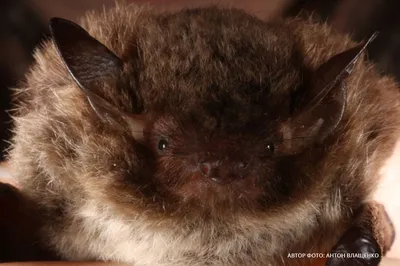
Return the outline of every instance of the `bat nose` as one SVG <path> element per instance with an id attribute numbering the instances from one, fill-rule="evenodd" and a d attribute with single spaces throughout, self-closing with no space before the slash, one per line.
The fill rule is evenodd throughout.
<path id="1" fill-rule="evenodd" d="M 202 174 L 204 176 L 212 180 L 217 183 L 229 183 L 241 180 L 247 175 L 248 163 L 245 161 L 223 162 L 219 161 L 206 161 L 199 164 L 199 170 Z"/>

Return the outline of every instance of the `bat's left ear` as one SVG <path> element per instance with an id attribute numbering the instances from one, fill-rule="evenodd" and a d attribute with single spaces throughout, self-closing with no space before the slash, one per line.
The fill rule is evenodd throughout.
<path id="1" fill-rule="evenodd" d="M 94 92 L 93 86 L 97 81 L 116 76 L 122 67 L 122 60 L 118 57 L 104 45 L 92 36 L 80 26 L 71 21 L 60 18 L 51 18 L 49 26 L 52 38 L 59 53 L 67 68 L 71 75 L 82 90 Z"/>
<path id="2" fill-rule="evenodd" d="M 103 121 L 112 125 L 114 129 L 120 129 L 124 130 L 128 128 L 132 131 L 132 135 L 137 139 L 142 138 L 143 124 L 143 118 L 137 115 L 127 114 L 119 110 L 118 107 L 113 105 L 105 99 L 98 95 L 99 89 L 108 81 L 115 81 L 123 69 L 123 61 L 103 44 L 93 37 L 85 30 L 80 26 L 71 21 L 59 18 L 51 18 L 49 27 L 55 46 L 69 73 L 76 83 L 85 94 L 92 108 Z"/>
<path id="3" fill-rule="evenodd" d="M 122 60 L 118 57 L 104 45 L 92 36 L 80 26 L 71 21 L 60 18 L 51 18 L 49 26 L 51 35 L 57 50 L 67 69 L 76 83 L 86 95 L 94 111 L 102 118 L 104 118 L 104 113 L 109 112 L 112 107 L 103 99 L 99 97 L 96 93 L 103 82 L 115 79 L 122 69 Z"/>
<path id="4" fill-rule="evenodd" d="M 292 99 L 295 111 L 293 117 L 287 121 L 282 125 L 283 141 L 283 149 L 285 154 L 295 154 L 300 152 L 308 146 L 316 142 L 321 142 L 334 131 L 342 119 L 346 105 L 346 90 L 344 82 L 352 71 L 356 62 L 372 40 L 376 37 L 376 33 L 365 43 L 357 46 L 332 57 L 320 66 L 313 74 L 313 81 L 310 87 L 304 89 L 298 98 Z"/>

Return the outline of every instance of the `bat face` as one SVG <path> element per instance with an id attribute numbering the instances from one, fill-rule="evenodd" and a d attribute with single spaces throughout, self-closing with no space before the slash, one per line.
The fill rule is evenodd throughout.
<path id="1" fill-rule="evenodd" d="M 266 115 L 254 118 L 253 123 L 249 123 L 246 118 L 245 123 L 231 127 L 232 123 L 228 122 L 229 128 L 224 128 L 223 123 L 225 123 L 223 114 L 201 120 L 197 114 L 189 119 L 182 119 L 182 113 L 173 117 L 164 117 L 155 122 L 143 142 L 153 155 L 149 157 L 153 161 L 158 172 L 144 179 L 154 181 L 158 191 L 162 191 L 164 196 L 159 196 L 174 209 L 188 211 L 201 211 L 219 213 L 245 211 L 253 212 L 257 210 L 264 209 L 269 205 L 284 201 L 287 191 L 280 192 L 275 189 L 284 187 L 284 183 L 288 181 L 277 167 L 282 160 L 279 155 L 282 139 L 276 127 L 279 124 Z M 266 107 L 258 111 L 267 111 Z"/>
<path id="2" fill-rule="evenodd" d="M 52 19 L 50 28 L 58 53 L 71 76 L 86 96 L 94 112 L 109 129 L 119 129 L 124 139 L 131 139 L 132 145 L 122 145 L 117 154 L 108 151 L 109 159 L 120 158 L 122 152 L 130 161 L 120 161 L 123 173 L 104 173 L 116 182 L 110 186 L 125 186 L 125 197 L 155 205 L 163 211 L 204 212 L 222 213 L 249 212 L 267 212 L 268 208 L 303 195 L 307 193 L 309 179 L 298 167 L 298 155 L 324 139 L 333 131 L 340 121 L 345 107 L 343 80 L 348 76 L 355 61 L 367 45 L 361 45 L 332 58 L 315 70 L 307 69 L 301 60 L 301 52 L 289 30 L 282 25 L 262 22 L 239 11 L 222 12 L 215 9 L 187 10 L 184 18 L 178 14 L 150 22 L 144 27 L 138 29 L 135 45 L 118 56 L 78 25 L 62 19 Z M 136 104 L 131 110 L 126 110 L 115 104 L 123 94 L 131 105 Z M 252 38 L 242 25 L 246 24 L 251 25 Z M 217 25 L 214 16 L 224 25 Z M 122 194 L 116 192 L 115 200 Z"/>

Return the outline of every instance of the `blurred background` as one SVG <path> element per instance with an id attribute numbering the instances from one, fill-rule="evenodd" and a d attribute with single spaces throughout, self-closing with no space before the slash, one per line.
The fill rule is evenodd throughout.
<path id="1" fill-rule="evenodd" d="M 233 6 L 244 9 L 264 19 L 269 19 L 275 16 L 292 16 L 312 14 L 316 17 L 331 24 L 340 31 L 352 34 L 357 41 L 366 38 L 376 30 L 380 31 L 380 35 L 369 48 L 369 57 L 375 61 L 383 72 L 392 74 L 400 79 L 400 48 L 400 19 L 399 0 L 326 0 L 322 1 L 314 0 L 249 0 L 245 1 L 233 0 L 220 0 L 216 1 L 208 0 L 150 0 L 146 1 L 140 0 L 126 0 L 126 2 L 149 3 L 161 6 L 167 9 L 176 9 L 184 7 L 207 5 L 214 2 L 223 5 Z M 0 0 L 0 7 L 0 156 L 0 161 L 4 156 L 4 151 L 7 147 L 11 129 L 9 111 L 12 107 L 11 100 L 11 89 L 24 79 L 24 75 L 32 62 L 32 53 L 34 49 L 42 40 L 48 36 L 47 27 L 47 22 L 50 17 L 57 16 L 75 21 L 88 10 L 114 6 L 114 0 Z"/>

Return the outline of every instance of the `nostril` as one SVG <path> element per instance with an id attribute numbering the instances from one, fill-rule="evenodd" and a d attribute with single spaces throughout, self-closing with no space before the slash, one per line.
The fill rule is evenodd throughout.
<path id="1" fill-rule="evenodd" d="M 211 164 L 209 163 L 200 163 L 200 166 L 199 166 L 201 173 L 207 176 L 209 175 L 211 167 Z"/>

